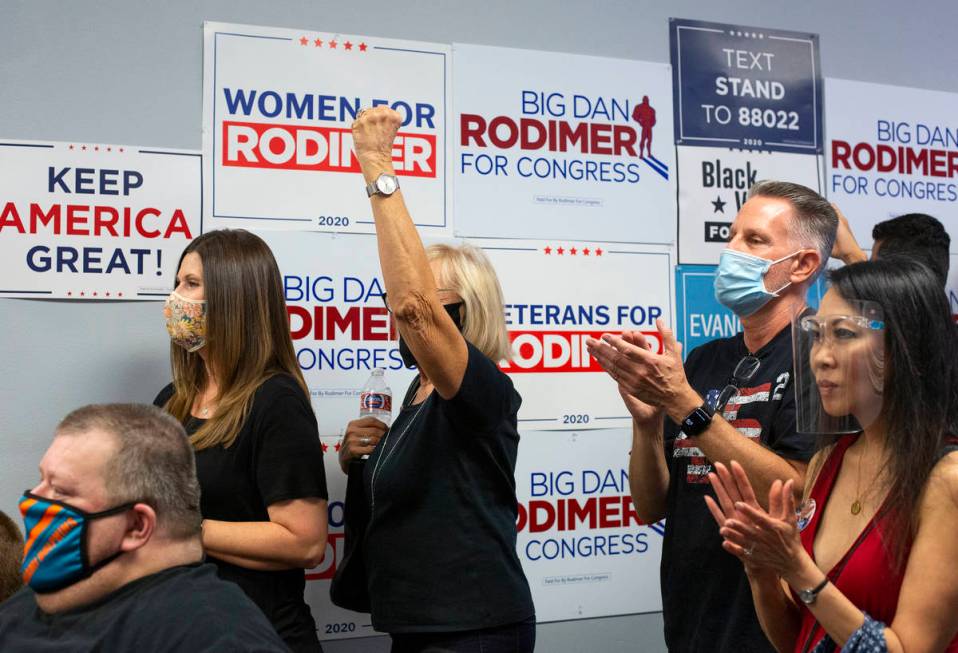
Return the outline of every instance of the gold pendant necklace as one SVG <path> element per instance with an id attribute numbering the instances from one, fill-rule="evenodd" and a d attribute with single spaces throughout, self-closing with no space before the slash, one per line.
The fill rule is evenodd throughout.
<path id="1" fill-rule="evenodd" d="M 850 507 L 851 514 L 857 516 L 863 511 L 864 505 L 864 501 L 869 495 L 874 487 L 876 482 L 880 480 L 884 471 L 884 464 L 879 468 L 874 478 L 867 486 L 863 492 L 861 489 L 861 478 L 862 464 L 866 451 L 861 451 L 858 466 L 858 474 L 856 482 L 856 497 Z"/>

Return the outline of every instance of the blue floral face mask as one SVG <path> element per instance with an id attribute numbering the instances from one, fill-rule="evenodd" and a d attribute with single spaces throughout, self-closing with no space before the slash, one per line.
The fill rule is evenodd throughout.
<path id="1" fill-rule="evenodd" d="M 715 298 L 740 317 L 747 317 L 757 311 L 791 284 L 791 281 L 773 292 L 767 290 L 764 283 L 764 277 L 771 266 L 794 256 L 804 250 L 799 250 L 789 255 L 776 260 L 766 259 L 730 249 L 725 249 L 721 256 L 714 283 Z"/>
<path id="2" fill-rule="evenodd" d="M 121 555 L 119 551 L 95 564 L 90 564 L 88 557 L 88 524 L 93 520 L 121 513 L 132 508 L 135 502 L 125 504 L 104 511 L 89 513 L 63 502 L 43 498 L 25 491 L 19 505 L 24 521 L 26 536 L 21 572 L 24 583 L 38 593 L 54 592 L 65 588 L 90 576 L 96 571 Z"/>

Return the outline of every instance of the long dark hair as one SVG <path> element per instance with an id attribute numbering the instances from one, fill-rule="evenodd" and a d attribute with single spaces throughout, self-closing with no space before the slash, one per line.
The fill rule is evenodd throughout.
<path id="1" fill-rule="evenodd" d="M 180 260 L 192 251 L 199 255 L 203 266 L 203 279 L 207 304 L 207 324 L 206 345 L 209 363 L 217 376 L 219 391 L 217 413 L 190 437 L 197 451 L 217 445 L 230 447 L 249 413 L 255 390 L 268 378 L 283 373 L 291 375 L 308 399 L 309 391 L 296 360 L 290 333 L 281 275 L 271 250 L 261 238 L 245 230 L 224 229 L 208 232 L 194 239 L 182 253 Z M 188 421 L 193 402 L 207 382 L 204 364 L 197 352 L 191 353 L 171 342 L 171 357 L 174 393 L 164 408 L 182 423 Z"/>
<path id="2" fill-rule="evenodd" d="M 844 300 L 861 300 L 879 303 L 884 313 L 885 367 L 882 414 L 886 428 L 887 473 L 890 484 L 883 517 L 887 526 L 883 533 L 899 569 L 903 568 L 906 552 L 915 533 L 919 501 L 927 480 L 942 451 L 948 436 L 954 434 L 958 368 L 953 362 L 958 336 L 940 280 L 929 267 L 913 259 L 892 256 L 839 268 L 829 273 L 832 286 Z"/>

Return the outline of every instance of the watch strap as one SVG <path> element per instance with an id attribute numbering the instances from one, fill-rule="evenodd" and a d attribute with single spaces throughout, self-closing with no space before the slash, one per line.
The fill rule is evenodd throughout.
<path id="1" fill-rule="evenodd" d="M 694 437 L 705 431 L 711 423 L 712 419 L 712 415 L 707 402 L 694 410 L 682 420 L 681 427 L 686 436 Z"/>
<path id="2" fill-rule="evenodd" d="M 818 594 L 829 584 L 829 578 L 826 576 L 823 581 L 813 588 L 799 591 L 799 597 L 804 604 L 809 605 L 813 604 L 817 598 Z"/>

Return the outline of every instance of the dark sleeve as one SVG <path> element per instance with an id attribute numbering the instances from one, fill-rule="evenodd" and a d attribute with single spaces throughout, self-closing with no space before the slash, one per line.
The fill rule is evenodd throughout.
<path id="1" fill-rule="evenodd" d="M 268 506 L 281 501 L 303 498 L 315 498 L 328 499 L 322 449 L 316 418 L 308 400 L 299 392 L 290 388 L 284 388 L 277 392 L 263 392 L 257 398 L 253 409 L 257 411 L 254 422 L 257 447 L 255 464 L 256 482 L 264 505 Z"/>
<path id="2" fill-rule="evenodd" d="M 797 432 L 796 425 L 796 410 L 794 372 L 790 370 L 788 382 L 783 392 L 783 397 L 777 410 L 773 417 L 770 434 L 766 445 L 778 455 L 787 459 L 808 462 L 815 453 L 816 442 L 814 434 L 802 434 Z"/>
<path id="3" fill-rule="evenodd" d="M 457 394 L 447 402 L 449 419 L 464 430 L 486 432 L 492 431 L 508 416 L 518 411 L 521 399 L 515 390 L 511 378 L 499 369 L 498 365 L 490 359 L 473 345 L 467 341 L 468 357 L 467 366 Z"/>
<path id="4" fill-rule="evenodd" d="M 153 401 L 153 405 L 162 409 L 164 406 L 174 394 L 174 387 L 172 383 L 170 383 L 161 390 L 156 396 Z"/>
<path id="5" fill-rule="evenodd" d="M 663 416 L 664 425 L 663 429 L 664 445 L 664 453 L 666 460 L 666 464 L 671 475 L 673 457 L 674 443 L 680 432 L 680 427 L 667 415 Z M 705 344 L 690 351 L 684 364 L 684 368 L 687 379 L 695 391 L 701 394 L 700 388 L 695 388 L 692 381 L 695 371 L 703 360 L 708 360 L 708 358 L 703 359 L 702 354 Z"/>
<path id="6" fill-rule="evenodd" d="M 663 432 L 664 443 L 663 452 L 666 466 L 670 474 L 672 473 L 672 464 L 675 438 L 678 432 L 674 423 L 668 415 L 663 416 L 664 423 Z"/>

